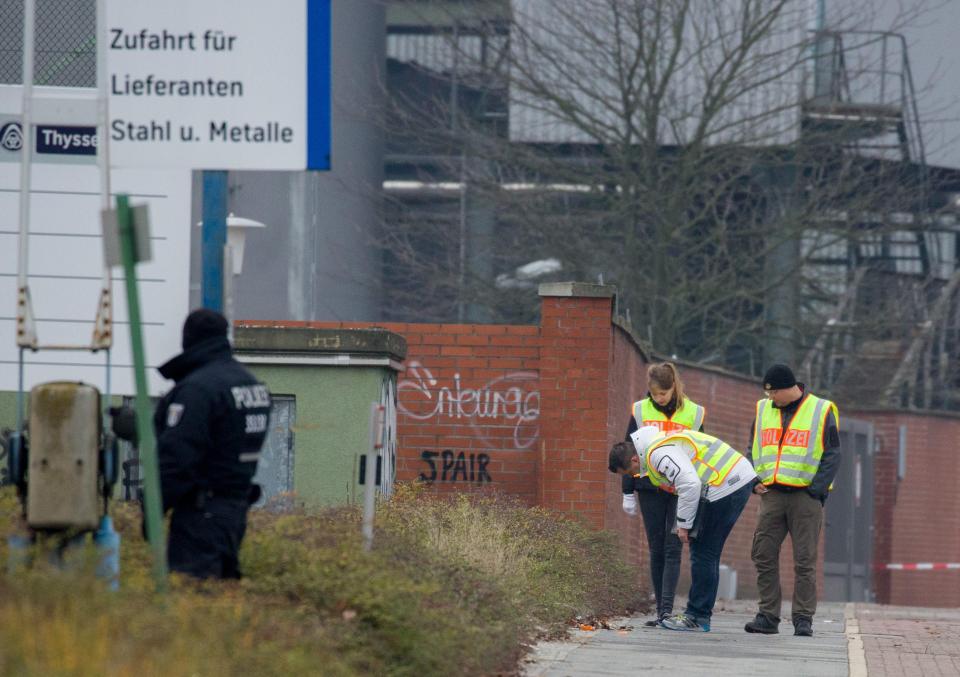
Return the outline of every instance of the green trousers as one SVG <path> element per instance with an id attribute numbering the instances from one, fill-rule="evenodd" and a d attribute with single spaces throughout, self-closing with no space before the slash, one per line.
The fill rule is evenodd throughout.
<path id="1" fill-rule="evenodd" d="M 819 500 L 810 496 L 806 491 L 783 492 L 771 490 L 761 496 L 761 507 L 752 546 L 752 559 L 756 567 L 759 598 L 759 611 L 772 620 L 779 622 L 782 598 L 779 567 L 780 550 L 786 536 L 790 533 L 793 549 L 795 574 L 792 613 L 793 618 L 802 617 L 812 618 L 816 611 L 817 595 L 816 569 L 818 556 L 818 546 L 823 514 L 823 507 Z"/>

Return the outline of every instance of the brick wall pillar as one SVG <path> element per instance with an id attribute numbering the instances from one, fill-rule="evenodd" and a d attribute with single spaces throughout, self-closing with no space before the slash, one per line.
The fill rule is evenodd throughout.
<path id="1" fill-rule="evenodd" d="M 604 526 L 604 492 L 607 481 L 607 424 L 612 341 L 612 308 L 615 287 L 581 283 L 542 284 L 539 291 L 542 298 L 541 313 L 540 386 L 541 390 L 540 501 L 544 507 L 574 514 L 596 529 Z"/>

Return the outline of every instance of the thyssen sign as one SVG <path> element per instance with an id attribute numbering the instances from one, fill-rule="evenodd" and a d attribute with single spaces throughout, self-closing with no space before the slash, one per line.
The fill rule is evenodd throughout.
<path id="1" fill-rule="evenodd" d="M 33 161 L 46 161 L 53 160 L 52 156 L 90 156 L 92 164 L 96 155 L 98 143 L 97 127 L 89 126 L 38 124 L 35 128 L 35 143 L 33 149 Z M 19 116 L 7 116 L 0 114 L 0 161 L 21 162 L 21 151 L 25 138 Z"/>

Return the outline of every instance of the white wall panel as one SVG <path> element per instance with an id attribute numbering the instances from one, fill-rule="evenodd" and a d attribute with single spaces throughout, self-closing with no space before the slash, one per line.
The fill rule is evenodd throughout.
<path id="1" fill-rule="evenodd" d="M 30 236 L 29 281 L 40 344 L 89 344 L 99 295 L 102 266 L 102 251 L 97 169 L 93 166 L 73 164 L 66 166 L 36 163 L 33 168 Z M 114 170 L 112 177 L 114 191 L 129 193 L 132 203 L 146 203 L 150 211 L 153 260 L 137 267 L 150 392 L 157 395 L 171 386 L 156 373 L 155 367 L 179 352 L 180 328 L 188 309 L 189 295 L 190 173 L 185 171 Z M 19 203 L 19 164 L 0 163 L 0 390 L 17 390 L 18 351 L 15 340 L 17 254 Z M 104 389 L 107 381 L 104 353 L 41 350 L 25 352 L 26 387 L 51 379 L 84 380 Z M 113 280 L 115 333 L 112 354 L 111 384 L 113 393 L 132 394 L 134 387 L 126 298 L 121 269 L 116 268 Z"/>

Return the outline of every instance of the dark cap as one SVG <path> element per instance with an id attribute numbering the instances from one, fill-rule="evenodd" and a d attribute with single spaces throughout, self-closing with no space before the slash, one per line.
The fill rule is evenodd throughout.
<path id="1" fill-rule="evenodd" d="M 213 337 L 227 337 L 228 323 L 224 316 L 217 312 L 209 309 L 202 308 L 193 311 L 188 315 L 183 325 L 182 338 L 182 349 L 186 350 L 195 345 Z"/>
<path id="2" fill-rule="evenodd" d="M 773 364 L 766 372 L 764 376 L 763 386 L 764 390 L 777 390 L 790 388 L 798 384 L 793 372 L 787 365 L 781 364 Z"/>

